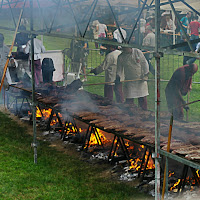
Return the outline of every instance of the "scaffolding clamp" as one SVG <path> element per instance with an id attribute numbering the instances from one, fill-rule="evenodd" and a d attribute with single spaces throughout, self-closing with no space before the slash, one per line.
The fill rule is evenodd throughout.
<path id="1" fill-rule="evenodd" d="M 164 53 L 162 52 L 154 52 L 153 55 L 155 58 L 160 58 L 164 56 Z"/>
<path id="2" fill-rule="evenodd" d="M 35 142 L 31 143 L 31 147 L 36 148 L 37 148 L 38 144 L 37 146 L 37 143 L 33 143 Z"/>

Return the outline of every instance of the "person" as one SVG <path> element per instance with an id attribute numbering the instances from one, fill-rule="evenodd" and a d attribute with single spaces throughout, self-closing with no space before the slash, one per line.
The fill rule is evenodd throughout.
<path id="1" fill-rule="evenodd" d="M 53 60 L 50 58 L 44 58 L 42 61 L 42 70 L 43 82 L 46 83 L 51 83 L 53 80 L 53 73 L 55 70 Z"/>
<path id="2" fill-rule="evenodd" d="M 116 77 L 117 59 L 118 57 L 121 53 L 121 51 L 117 50 L 115 46 L 113 46 L 112 49 L 113 51 L 108 54 L 105 58 L 102 64 L 101 64 L 97 67 L 95 69 L 91 70 L 91 73 L 93 73 L 96 75 L 102 73 L 104 70 L 105 72 L 105 82 L 113 82 L 105 84 L 104 89 L 104 97 L 105 97 L 112 101 L 113 99 L 113 91 L 115 91 L 116 101 L 121 103 L 123 100 L 122 90 L 118 90 L 120 89 L 113 85 Z M 120 96 L 119 94 L 120 91 Z"/>
<path id="3" fill-rule="evenodd" d="M 86 73 L 87 57 L 89 53 L 88 48 L 88 42 L 80 41 L 76 40 L 72 40 L 70 46 L 70 53 L 69 58 L 71 59 L 72 63 L 72 72 L 75 72 L 76 74 L 78 79 L 80 72 L 81 68 L 82 69 L 84 76 L 84 77 L 83 81 L 87 81 Z"/>
<path id="4" fill-rule="evenodd" d="M 110 54 L 108 53 L 112 52 L 113 45 L 107 44 L 101 44 L 100 47 L 100 51 L 101 55 L 103 55 L 105 51 L 105 55 Z M 108 31 L 107 36 L 108 37 L 103 40 L 108 41 L 117 42 L 117 41 L 114 37 L 112 31 Z"/>
<path id="5" fill-rule="evenodd" d="M 166 16 L 166 25 L 165 30 L 169 30 L 174 31 L 176 30 L 176 27 L 173 21 L 170 17 L 171 16 Z"/>
<path id="6" fill-rule="evenodd" d="M 42 76 L 41 61 L 41 53 L 44 52 L 45 52 L 45 47 L 43 45 L 42 41 L 36 38 L 36 35 L 34 35 L 34 40 L 33 38 L 34 44 L 34 60 L 35 80 L 36 86 L 40 86 L 38 85 L 43 82 Z M 31 55 L 31 41 L 30 39 L 27 43 L 25 49 L 24 47 L 24 51 L 27 55 L 29 52 L 30 68 L 30 72 L 31 70 L 31 58 L 32 60 Z"/>
<path id="7" fill-rule="evenodd" d="M 183 108 L 188 111 L 189 107 L 183 104 L 186 104 L 185 100 L 183 98 L 192 88 L 192 76 L 197 72 L 198 68 L 197 64 L 193 64 L 195 63 L 189 65 L 187 64 L 180 67 L 174 72 L 165 89 L 165 93 L 168 107 L 169 112 L 173 112 L 174 119 L 181 120 L 183 120 L 184 115 Z"/>
<path id="8" fill-rule="evenodd" d="M 98 26 L 98 38 L 105 38 L 106 36 L 107 31 L 108 33 L 107 26 L 105 24 L 99 23 Z"/>
<path id="9" fill-rule="evenodd" d="M 196 60 L 196 58 L 195 57 L 185 56 L 183 58 L 183 65 L 187 64 L 191 64 L 195 62 Z M 191 52 L 191 50 L 188 44 L 186 44 L 182 50 L 187 52 Z M 200 47 L 200 42 L 198 43 L 197 44 L 194 48 L 195 49 L 195 53 L 199 53 Z M 186 42 L 186 39 L 184 35 L 183 37 L 183 41 Z M 191 45 L 193 46 L 196 44 Z"/>
<path id="10" fill-rule="evenodd" d="M 119 29 L 116 29 L 113 33 L 114 38 L 116 39 L 118 43 L 122 43 L 123 41 L 122 37 L 121 36 L 120 31 L 121 31 L 122 35 L 125 41 L 127 35 L 126 31 L 120 27 L 120 30 L 119 32 Z"/>
<path id="11" fill-rule="evenodd" d="M 191 21 L 189 25 L 189 29 L 191 30 L 191 40 L 199 39 L 199 31 L 198 31 L 200 27 L 200 23 L 198 21 L 198 16 L 194 16 L 192 21 Z"/>
<path id="12" fill-rule="evenodd" d="M 99 33 L 98 35 L 99 32 L 99 28 L 98 24 L 99 26 L 99 21 L 98 20 L 94 20 L 92 23 L 92 27 L 91 27 L 93 31 L 93 35 L 94 39 L 95 39 L 97 40 L 98 38 Z M 95 43 L 95 47 L 97 50 L 98 46 L 98 44 L 96 41 Z"/>
<path id="13" fill-rule="evenodd" d="M 0 80 L 2 80 L 3 73 L 4 69 L 9 53 L 9 49 L 4 43 L 4 36 L 1 32 L 0 34 Z M 4 83 L 12 84 L 12 80 L 8 69 L 7 68 L 6 75 L 6 82 Z"/>
<path id="14" fill-rule="evenodd" d="M 29 42 L 28 33 L 20 32 L 16 34 L 16 36 L 15 43 L 14 43 L 17 47 L 17 51 L 18 53 L 22 53 L 22 54 L 24 53 L 23 50 L 22 46 L 27 44 L 28 40 Z M 24 31 L 26 30 L 26 27 L 22 25 L 19 27 L 19 30 Z"/>
<path id="15" fill-rule="evenodd" d="M 138 103 L 140 107 L 144 110 L 147 110 L 147 96 L 149 95 L 148 91 L 147 78 L 148 80 L 149 67 L 148 63 L 143 54 L 141 50 L 140 50 L 136 48 L 124 47 L 122 48 L 123 52 L 119 55 L 117 62 L 117 69 L 116 84 L 120 82 L 121 78 L 123 78 L 123 72 L 124 74 L 125 81 L 128 80 L 133 80 L 135 81 L 125 82 L 123 90 L 125 98 L 126 98 L 126 103 L 131 104 L 132 104 L 134 99 L 138 97 Z"/>
<path id="16" fill-rule="evenodd" d="M 18 69 L 18 64 L 14 58 L 12 58 L 9 60 L 8 67 L 8 68 L 12 82 L 19 82 L 20 81 L 18 76 L 19 70 L 18 71 L 19 67 Z"/>
<path id="17" fill-rule="evenodd" d="M 187 34 L 188 24 L 189 26 L 189 20 L 191 17 L 191 12 L 187 12 L 186 15 L 187 16 L 182 17 L 180 21 L 186 34 Z M 180 29 L 181 38 L 182 40 L 183 34 L 182 29 Z"/>
<path id="18" fill-rule="evenodd" d="M 150 25 L 146 27 L 145 31 L 146 35 L 144 39 L 143 38 L 143 42 L 142 45 L 144 46 L 151 47 L 155 47 L 155 35 L 152 30 L 152 28 Z M 151 61 L 152 57 L 150 53 L 146 53 L 149 51 L 145 51 L 145 54 L 144 55 L 149 65 L 149 69 L 152 74 L 155 75 L 155 71 L 153 65 L 152 67 Z"/>

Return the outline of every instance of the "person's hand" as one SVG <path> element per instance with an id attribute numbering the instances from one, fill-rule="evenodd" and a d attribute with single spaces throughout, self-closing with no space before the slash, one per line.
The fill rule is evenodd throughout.
<path id="1" fill-rule="evenodd" d="M 187 112 L 189 110 L 189 106 L 186 105 L 184 108 Z"/>
<path id="2" fill-rule="evenodd" d="M 116 80 L 114 81 L 116 85 L 120 83 L 120 76 L 118 74 L 116 77 Z"/>

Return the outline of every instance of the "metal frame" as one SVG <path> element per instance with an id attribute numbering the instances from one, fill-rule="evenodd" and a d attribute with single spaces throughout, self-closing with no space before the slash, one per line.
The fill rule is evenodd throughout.
<path id="1" fill-rule="evenodd" d="M 155 114 L 156 112 L 155 123 L 156 127 L 155 132 L 155 162 L 156 166 L 155 173 L 155 199 L 160 199 L 160 165 L 159 161 L 160 157 L 160 154 L 178 161 L 188 166 L 191 166 L 197 169 L 200 169 L 200 165 L 182 158 L 160 150 L 160 49 L 160 18 L 159 20 L 160 12 L 160 5 L 162 5 L 159 0 L 155 0 L 155 5 L 156 37 L 155 52 L 156 66 L 156 70 L 155 79 L 156 77 L 155 86 L 155 108 L 156 106 Z M 32 108 L 33 118 L 33 135 L 34 159 L 34 163 L 37 163 L 37 150 L 36 131 L 35 100 L 35 90 L 34 67 L 34 52 L 33 33 L 41 33 L 37 31 L 34 31 L 33 26 L 33 0 L 30 0 L 30 18 L 31 20 L 29 33 L 31 34 L 31 54 L 32 60 L 31 64 L 32 74 L 32 100 L 33 104 Z M 173 1 L 167 0 L 176 16 L 176 12 L 172 3 L 177 2 L 182 2 L 191 9 L 198 14 L 200 13 L 182 0 Z M 124 42 L 125 43 L 123 36 L 120 30 L 119 24 L 115 16 L 111 6 L 109 0 L 106 0 L 112 12 L 116 22 L 117 27 Z M 51 31 L 56 15 L 55 13 L 49 32 L 47 33 L 42 32 L 41 34 L 46 35 L 52 35 Z M 78 23 L 73 12 L 76 23 L 78 27 L 81 38 L 77 37 L 78 38 L 84 40 L 82 37 L 82 34 L 79 28 Z M 10 8 L 13 19 L 14 24 L 16 25 L 9 0 L 7 1 Z M 151 6 L 146 6 L 147 9 L 155 6 L 152 6 L 153 0 L 150 5 Z M 57 34 L 57 37 L 66 37 L 66 35 L 64 36 Z M 192 47 L 188 39 L 188 44 L 192 50 Z M 3 0 L 1 6 L 2 7 L 4 5 Z M 69 6 L 71 7 L 69 0 L 68 1 Z M 120 46 L 126 46 L 124 43 Z M 181 21 L 178 20 L 179 26 Z M 9 28 L 4 27 L 5 30 Z M 90 40 L 96 42 L 96 40 Z M 61 0 L 60 0 L 58 4 L 59 5 Z M 142 11 L 145 7 L 144 5 Z M 186 33 L 183 31 L 184 35 Z M 85 36 L 85 32 L 83 36 Z M 181 27 L 182 30 L 182 26 Z"/>

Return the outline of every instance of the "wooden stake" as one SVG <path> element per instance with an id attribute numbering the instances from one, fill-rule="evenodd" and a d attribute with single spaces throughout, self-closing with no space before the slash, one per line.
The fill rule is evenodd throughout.
<path id="1" fill-rule="evenodd" d="M 171 138 L 172 133 L 173 121 L 173 113 L 172 113 L 170 121 L 169 132 L 168 137 L 167 152 L 171 151 L 170 150 Z M 165 189 L 166 185 L 166 164 L 165 162 L 164 177 L 163 183 L 162 194 L 162 200 L 164 200 Z"/>
<path id="2" fill-rule="evenodd" d="M 15 40 L 18 29 L 21 19 L 22 13 L 23 13 L 23 9 L 21 9 L 20 15 L 18 20 L 18 24 L 17 24 L 13 39 L 12 45 L 11 45 L 10 49 L 6 63 L 4 67 L 3 75 L 1 80 L 0 91 L 1 92 L 4 81 L 6 75 L 7 67 L 8 67 L 9 59 L 11 55 Z"/>
<path id="3" fill-rule="evenodd" d="M 186 120 L 188 123 L 189 119 L 189 110 L 187 108 L 186 113 Z M 189 100 L 190 92 L 188 92 L 187 97 L 187 103 L 189 103 Z"/>

